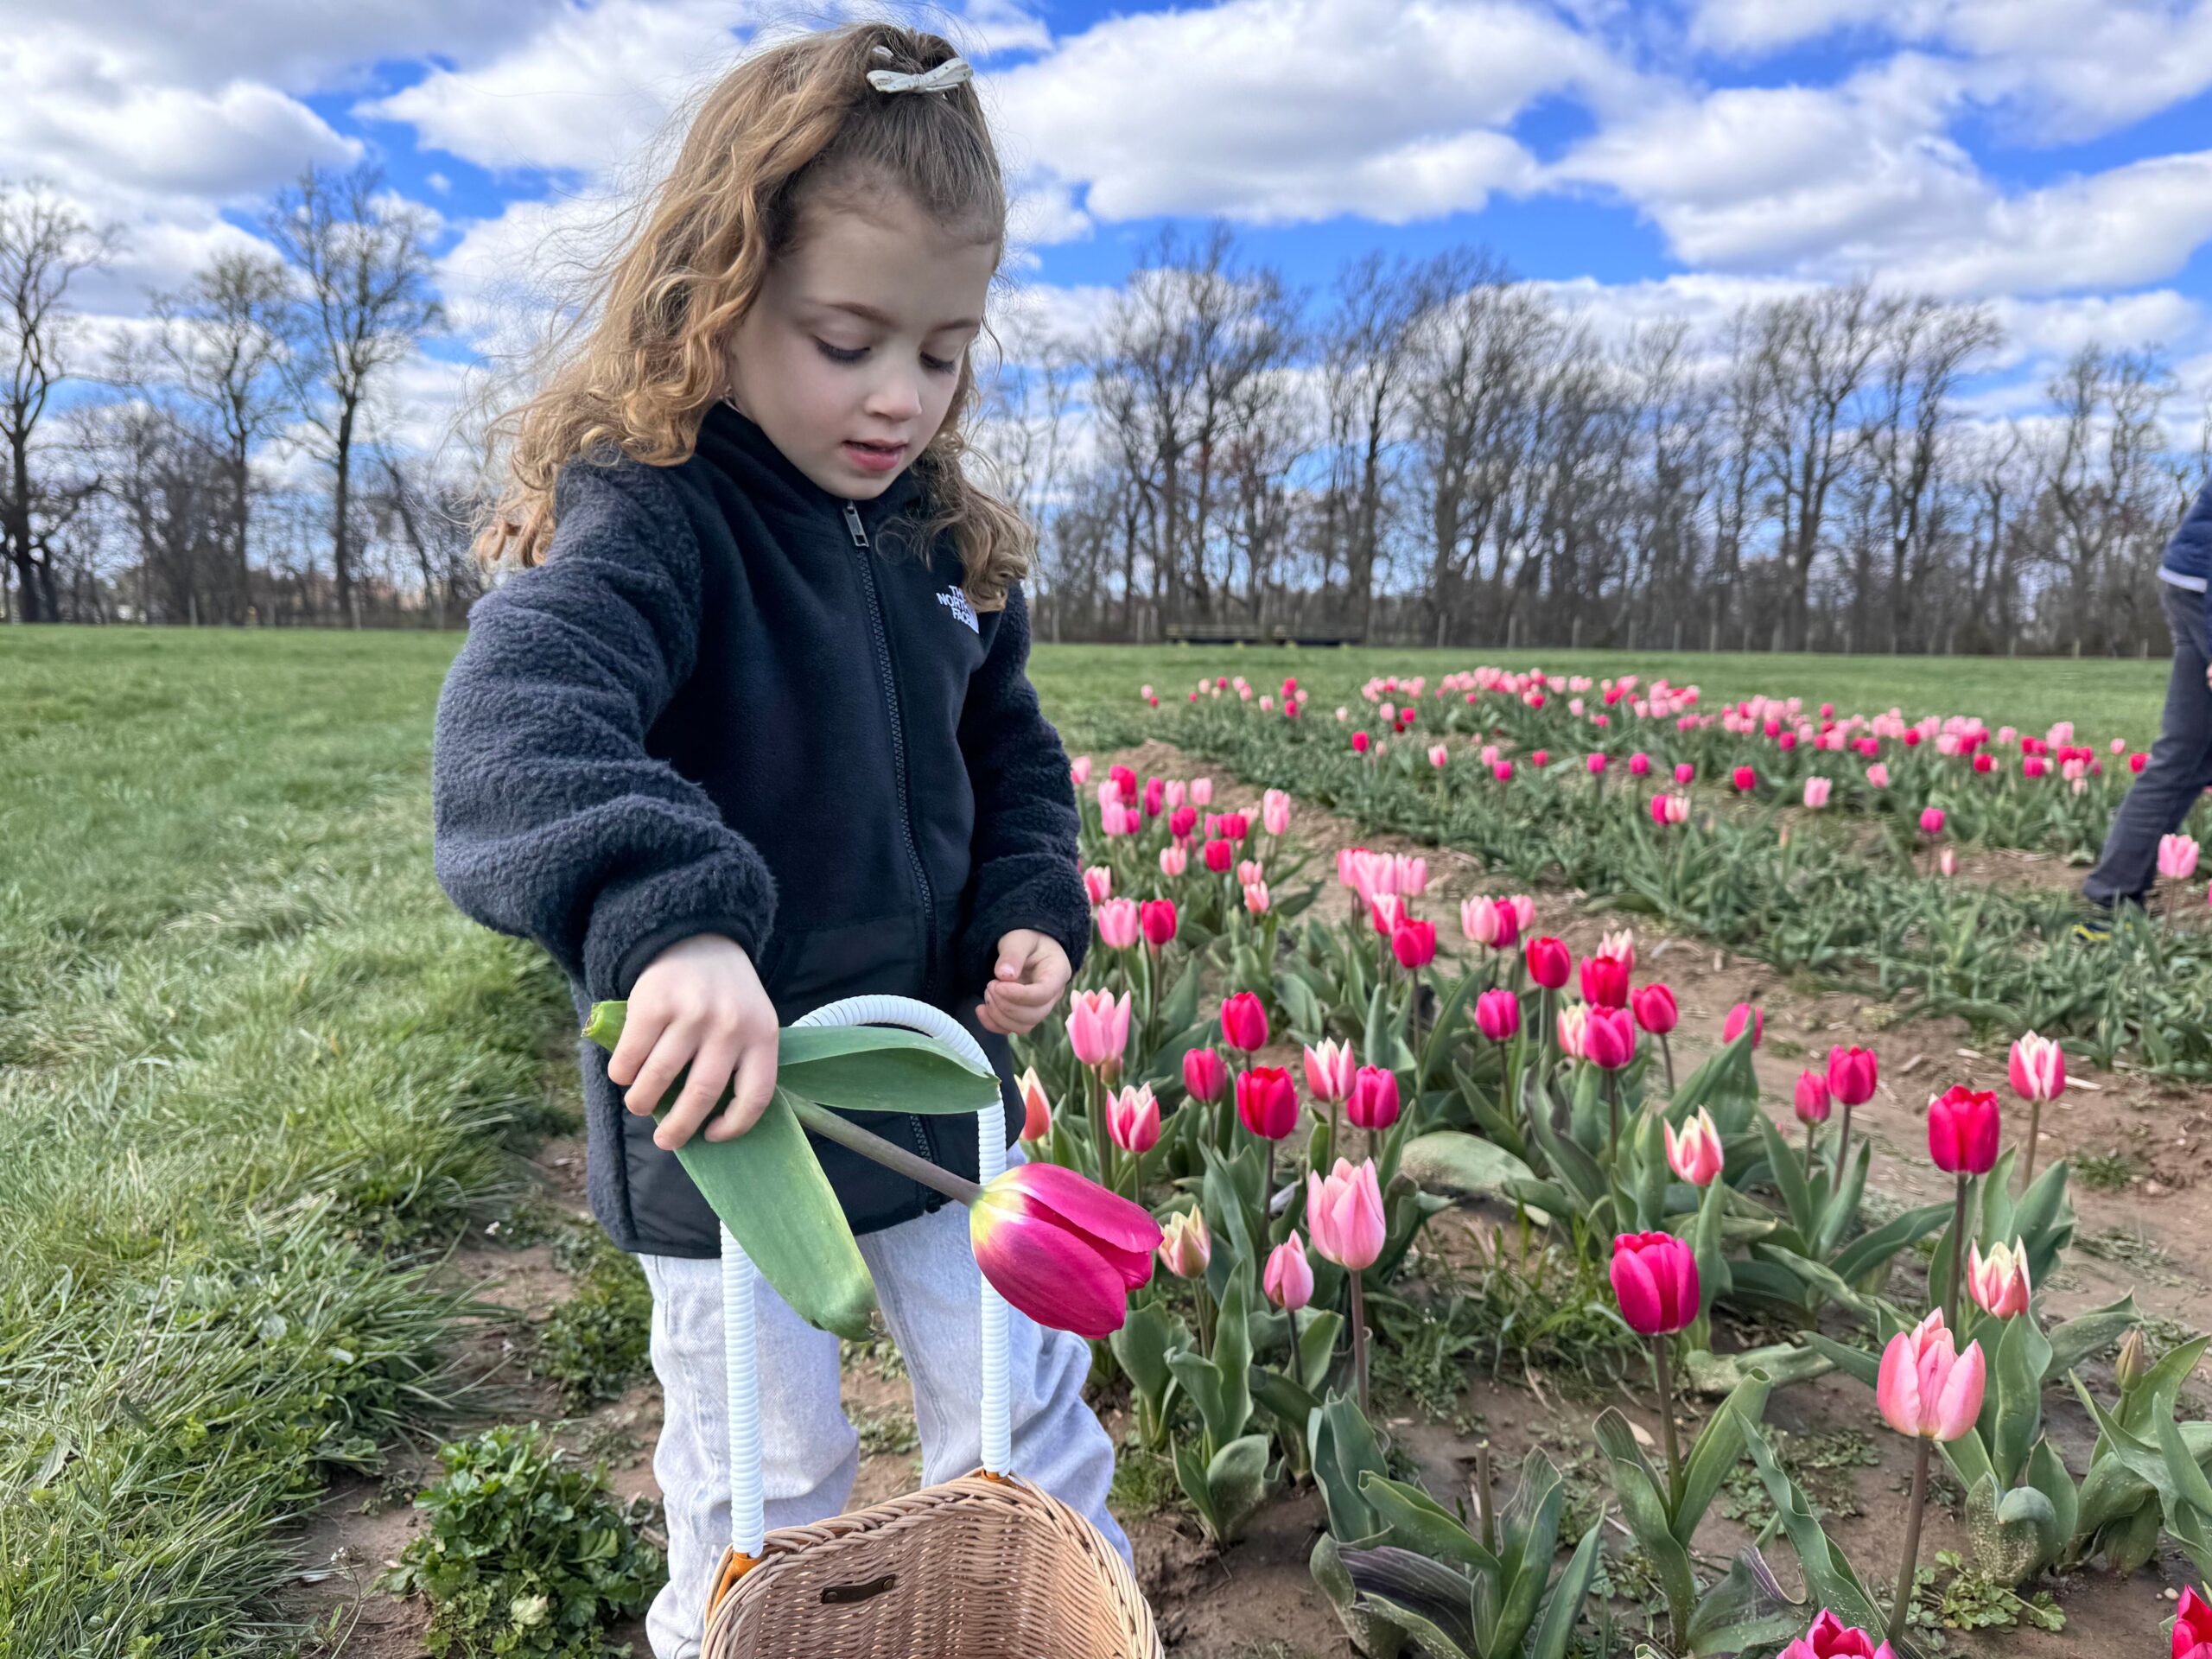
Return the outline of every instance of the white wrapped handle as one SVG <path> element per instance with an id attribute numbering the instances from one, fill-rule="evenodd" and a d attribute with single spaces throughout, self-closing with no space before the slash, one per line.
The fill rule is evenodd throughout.
<path id="1" fill-rule="evenodd" d="M 721 1233 L 734 1548 L 741 1555 L 757 1560 L 765 1544 L 763 1462 L 755 1325 L 755 1291 L 760 1274 L 725 1225 Z M 1007 1303 L 981 1274 L 982 1465 L 990 1473 L 1006 1475 L 1010 1465 L 1010 1365 Z M 814 1010 L 795 1022 L 800 1027 L 880 1024 L 903 1026 L 947 1043 L 964 1057 L 988 1069 L 988 1059 L 971 1033 L 944 1010 L 913 998 L 874 993 L 840 1000 Z M 996 1096 L 978 1112 L 979 1178 L 986 1183 L 1005 1170 L 1005 1116 L 1002 1099 Z"/>

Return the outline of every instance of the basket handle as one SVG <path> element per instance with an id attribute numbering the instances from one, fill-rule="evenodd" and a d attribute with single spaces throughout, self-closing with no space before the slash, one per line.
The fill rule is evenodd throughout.
<path id="1" fill-rule="evenodd" d="M 761 1276 L 725 1224 L 720 1230 L 732 1491 L 732 1548 L 747 1560 L 758 1560 L 765 1543 L 763 1465 L 755 1328 L 755 1290 Z M 1010 1463 L 1010 1372 L 1007 1303 L 986 1278 L 981 1281 L 982 1396 L 982 1460 L 987 1472 L 1004 1476 Z M 964 1058 L 988 1068 L 988 1059 L 971 1033 L 944 1010 L 917 999 L 886 993 L 843 998 L 813 1010 L 795 1022 L 800 1028 L 886 1023 L 906 1027 L 946 1043 Z M 1005 1168 L 1003 1100 L 996 1095 L 978 1114 L 979 1178 L 986 1184 Z"/>

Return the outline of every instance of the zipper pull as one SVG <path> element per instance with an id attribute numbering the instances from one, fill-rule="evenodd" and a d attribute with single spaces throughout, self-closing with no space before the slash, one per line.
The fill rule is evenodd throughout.
<path id="1" fill-rule="evenodd" d="M 869 547 L 868 540 L 855 504 L 848 499 L 842 505 L 843 514 L 855 545 L 862 548 Z"/>

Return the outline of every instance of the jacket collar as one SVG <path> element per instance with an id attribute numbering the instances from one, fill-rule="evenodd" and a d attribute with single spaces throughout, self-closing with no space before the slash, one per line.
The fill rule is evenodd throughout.
<path id="1" fill-rule="evenodd" d="M 697 436 L 697 452 L 750 494 L 801 514 L 841 515 L 849 499 L 823 489 L 784 454 L 761 427 L 723 399 L 715 400 L 702 416 Z M 911 463 L 876 498 L 853 502 L 871 537 L 881 523 L 906 507 L 919 505 L 919 484 Z"/>

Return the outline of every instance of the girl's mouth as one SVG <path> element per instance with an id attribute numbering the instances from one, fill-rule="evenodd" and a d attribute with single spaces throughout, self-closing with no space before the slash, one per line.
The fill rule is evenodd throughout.
<path id="1" fill-rule="evenodd" d="M 846 440 L 842 447 L 849 458 L 861 469 L 872 472 L 887 472 L 900 464 L 906 451 L 906 444 L 880 445 Z"/>

